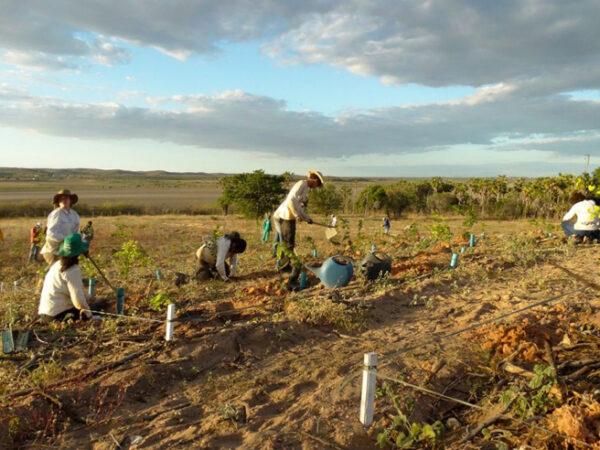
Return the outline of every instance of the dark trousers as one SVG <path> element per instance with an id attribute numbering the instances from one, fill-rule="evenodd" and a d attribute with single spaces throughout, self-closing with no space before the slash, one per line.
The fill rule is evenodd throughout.
<path id="1" fill-rule="evenodd" d="M 211 266 L 211 265 L 204 261 L 200 260 L 200 266 L 196 272 L 194 278 L 198 281 L 204 281 L 216 279 L 220 279 L 221 278 L 215 266 Z M 230 268 L 228 264 L 229 263 L 225 263 L 225 272 L 228 277 L 230 273 Z"/>
<path id="2" fill-rule="evenodd" d="M 43 321 L 47 323 L 55 321 L 61 322 L 69 320 L 79 320 L 81 319 L 85 321 L 86 317 L 82 315 L 82 312 L 76 308 L 71 308 L 54 316 L 50 316 L 45 314 L 41 314 L 40 317 Z M 99 299 L 94 302 L 89 303 L 90 311 L 100 311 L 106 309 L 108 301 L 107 299 Z"/>
<path id="3" fill-rule="evenodd" d="M 39 247 L 34 243 L 32 243 L 30 248 L 29 259 L 30 263 L 32 261 L 36 261 L 38 256 L 39 251 Z"/>
<path id="4" fill-rule="evenodd" d="M 280 236 L 281 242 L 285 244 L 288 249 L 293 252 L 295 248 L 296 220 L 289 220 L 277 219 L 279 227 Z M 297 283 L 300 274 L 300 270 L 294 266 L 293 267 L 288 282 Z M 284 257 L 280 262 L 280 268 L 288 267 L 291 263 L 287 257 Z"/>
<path id="5" fill-rule="evenodd" d="M 570 221 L 563 221 L 561 226 L 566 236 L 569 237 L 572 235 L 583 237 L 587 236 L 593 239 L 600 239 L 600 230 L 575 230 L 575 223 Z"/>

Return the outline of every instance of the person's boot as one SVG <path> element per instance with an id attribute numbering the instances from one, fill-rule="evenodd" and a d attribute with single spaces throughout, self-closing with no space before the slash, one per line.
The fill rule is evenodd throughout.
<path id="1" fill-rule="evenodd" d="M 294 267 L 291 273 L 285 288 L 289 291 L 297 291 L 301 288 L 300 287 L 298 280 L 300 275 L 300 271 L 298 268 Z"/>

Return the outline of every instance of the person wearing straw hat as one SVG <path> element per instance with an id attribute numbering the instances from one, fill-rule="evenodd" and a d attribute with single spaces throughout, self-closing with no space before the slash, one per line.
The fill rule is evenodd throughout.
<path id="1" fill-rule="evenodd" d="M 85 291 L 82 278 L 82 271 L 78 264 L 80 255 L 86 254 L 90 244 L 83 241 L 80 234 L 73 233 L 65 237 L 57 252 L 59 260 L 52 264 L 44 279 L 38 313 L 45 321 L 64 321 L 69 319 L 78 320 L 92 317 L 92 310 L 96 311 L 102 309 L 106 303 L 105 299 L 89 303 L 92 299 Z"/>
<path id="2" fill-rule="evenodd" d="M 43 240 L 43 226 L 42 222 L 39 222 L 30 229 L 30 245 L 29 262 L 37 261 L 38 254 Z"/>
<path id="3" fill-rule="evenodd" d="M 305 212 L 304 207 L 308 200 L 308 195 L 310 190 L 322 187 L 324 183 L 324 178 L 320 171 L 311 170 L 307 174 L 307 178 L 296 182 L 289 192 L 286 198 L 277 209 L 273 215 L 275 230 L 279 235 L 282 243 L 286 246 L 288 250 L 294 252 L 295 244 L 296 225 L 297 221 L 304 221 L 311 225 L 313 222 L 312 218 Z M 288 280 L 287 288 L 292 291 L 298 287 L 298 279 L 301 271 L 294 266 Z M 290 264 L 289 260 L 279 267 L 283 270 L 287 270 Z"/>
<path id="4" fill-rule="evenodd" d="M 78 202 L 78 195 L 70 193 L 70 190 L 64 189 L 58 192 L 53 198 L 53 203 L 54 209 L 49 215 L 47 219 L 47 228 L 45 244 L 40 252 L 49 266 L 53 264 L 57 258 L 57 252 L 66 236 L 75 233 L 79 234 L 80 217 L 76 211 L 71 208 Z"/>

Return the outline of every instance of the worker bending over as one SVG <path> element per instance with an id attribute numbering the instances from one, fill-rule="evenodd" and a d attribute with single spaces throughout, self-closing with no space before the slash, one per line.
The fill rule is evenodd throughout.
<path id="1" fill-rule="evenodd" d="M 201 281 L 220 278 L 226 282 L 236 275 L 237 269 L 237 255 L 245 251 L 247 244 L 245 240 L 241 238 L 239 232 L 232 232 L 214 240 L 207 242 L 198 249 L 196 253 L 196 257 L 200 266 L 195 275 L 196 280 Z M 229 264 L 225 261 L 229 260 Z"/>

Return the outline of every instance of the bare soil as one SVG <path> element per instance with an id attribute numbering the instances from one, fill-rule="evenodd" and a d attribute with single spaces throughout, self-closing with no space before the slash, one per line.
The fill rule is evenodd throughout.
<path id="1" fill-rule="evenodd" d="M 282 289 L 268 245 L 259 243 L 258 223 L 237 218 L 215 219 L 164 216 L 96 219 L 97 236 L 91 249 L 111 278 L 127 289 L 126 315 L 164 321 L 165 312 L 151 309 L 148 300 L 163 291 L 177 304 L 177 317 L 185 321 L 175 323 L 175 341 L 164 343 L 164 323 L 110 318 L 53 327 L 35 321 L 42 265 L 25 265 L 28 221 L 16 219 L 0 223 L 7 239 L 0 249 L 0 277 L 6 286 L 0 297 L 4 324 L 34 332 L 26 354 L 3 355 L 0 364 L 0 441 L 15 448 L 264 448 L 268 449 L 377 448 L 377 436 L 392 424 L 397 412 L 386 391 L 393 391 L 411 423 L 443 422 L 446 432 L 442 440 L 415 444 L 410 448 L 498 448 L 499 443 L 522 448 L 584 448 L 583 443 L 568 442 L 567 436 L 595 446 L 600 435 L 600 408 L 594 396 L 600 382 L 600 374 L 593 368 L 583 377 L 572 376 L 578 362 L 599 359 L 600 302 L 594 282 L 598 258 L 597 245 L 572 246 L 542 234 L 544 226 L 527 222 L 486 222 L 486 237 L 460 256 L 458 269 L 448 270 L 450 254 L 466 244 L 459 219 L 448 221 L 455 236 L 449 244 L 418 247 L 416 238 L 404 229 L 412 220 L 394 221 L 392 237 L 381 236 L 378 218 L 364 220 L 363 237 L 357 235 L 357 219 L 350 220 L 351 242 L 327 243 L 321 231 L 301 224 L 297 251 L 306 262 L 315 262 L 307 236 L 314 237 L 320 256 L 343 253 L 360 259 L 374 245 L 394 258 L 391 277 L 371 283 L 356 277 L 348 287 L 330 292 L 310 273 L 307 290 L 292 294 Z M 460 440 L 481 421 L 484 413 L 379 379 L 373 426 L 367 431 L 358 420 L 363 353 L 374 351 L 381 357 L 377 372 L 491 409 L 503 390 L 529 382 L 529 378 L 504 372 L 506 362 L 534 374 L 536 364 L 549 366 L 544 342 L 549 341 L 561 376 L 567 385 L 567 396 L 537 414 L 534 423 L 558 435 L 507 418 L 495 422 L 467 442 Z M 243 232 L 249 240 L 249 251 L 241 258 L 240 277 L 235 283 L 189 283 L 177 288 L 173 283 L 176 273 L 193 274 L 193 252 L 217 225 Z M 123 278 L 113 256 L 127 237 L 138 241 L 151 258 L 151 265 L 135 268 Z M 453 332 L 567 292 L 557 300 L 447 338 Z M 112 368 L 105 366 L 129 355 L 138 356 Z M 99 293 L 111 297 L 110 289 L 99 281 Z M 165 279 L 156 281 L 155 268 L 160 267 Z M 128 236 L 119 235 L 119 224 L 132 233 Z M 32 357 L 37 358 L 30 368 L 21 368 Z M 510 417 L 519 419 L 516 411 L 508 410 Z M 393 429 L 388 447 L 398 434 Z M 11 284 L 20 279 L 16 291 Z"/>

